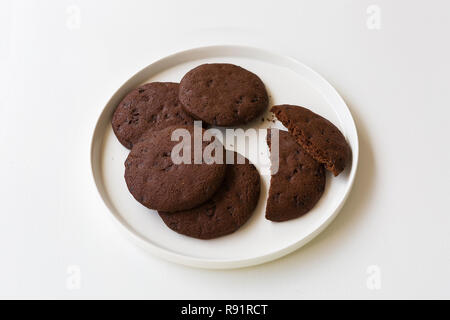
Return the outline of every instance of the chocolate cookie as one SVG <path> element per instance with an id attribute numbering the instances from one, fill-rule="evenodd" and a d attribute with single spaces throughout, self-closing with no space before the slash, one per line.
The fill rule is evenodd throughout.
<path id="1" fill-rule="evenodd" d="M 342 172 L 351 159 L 351 149 L 342 133 L 331 122 L 306 108 L 292 105 L 280 105 L 271 107 L 271 110 L 295 138 L 300 145 L 317 161 L 324 164 L 326 169 L 332 172 L 336 176 Z"/>
<path id="2" fill-rule="evenodd" d="M 173 149 L 175 145 L 180 145 L 179 141 L 171 141 L 172 132 L 176 129 L 184 129 L 191 135 L 190 144 L 194 147 L 194 126 L 174 126 L 145 134 L 145 139 L 134 145 L 125 163 L 125 179 L 129 190 L 136 200 L 148 208 L 171 212 L 189 209 L 199 205 L 209 199 L 218 190 L 224 178 L 226 169 L 226 164 L 207 164 L 202 160 L 202 164 L 194 164 L 194 153 L 189 150 L 187 161 L 176 164 L 172 160 L 172 149 L 178 155 L 183 155 L 182 151 Z M 201 146 L 202 151 L 213 142 L 204 142 Z M 202 135 L 204 130 L 200 127 L 196 128 Z M 221 149 L 223 154 L 223 146 L 219 144 Z M 190 139 L 186 139 L 187 145 Z"/>
<path id="3" fill-rule="evenodd" d="M 272 153 L 273 143 L 269 129 L 267 136 L 267 142 L 271 151 L 271 158 L 272 164 L 278 160 L 278 171 L 272 174 L 270 184 L 269 194 L 266 209 L 266 219 L 278 222 L 285 221 L 299 217 L 303 215 L 313 208 L 323 194 L 326 180 L 325 171 L 322 165 L 309 156 L 305 151 L 287 131 L 279 131 L 279 157 L 275 160 L 276 154 Z"/>
<path id="4" fill-rule="evenodd" d="M 238 66 L 230 64 L 203 64 L 189 71 L 183 78 L 180 83 L 179 98 L 185 110 L 195 118 L 202 120 L 208 124 L 222 126 L 233 126 L 247 123 L 255 118 L 267 108 L 268 102 L 268 95 L 264 85 L 258 76 Z"/>
<path id="5" fill-rule="evenodd" d="M 116 109 L 112 119 L 112 127 L 114 132 L 118 139 L 126 148 L 131 149 L 141 136 L 149 130 L 158 130 L 173 125 L 188 125 L 193 124 L 194 119 L 184 111 L 178 99 L 179 84 L 166 82 L 152 82 L 144 85 L 130 92 L 121 102 Z"/>
<path id="6" fill-rule="evenodd" d="M 251 164 L 247 160 L 245 164 L 227 164 L 226 176 L 222 185 L 213 197 L 205 203 L 198 207 L 193 209 L 172 213 L 158 212 L 165 224 L 171 229 L 181 234 L 192 237 L 202 239 L 212 239 L 232 233 L 238 229 L 249 219 L 257 205 L 260 193 L 260 177 L 256 168 Z"/>

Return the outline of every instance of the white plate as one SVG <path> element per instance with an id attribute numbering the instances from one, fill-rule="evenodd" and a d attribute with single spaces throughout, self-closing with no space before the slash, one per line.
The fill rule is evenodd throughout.
<path id="1" fill-rule="evenodd" d="M 116 222 L 138 245 L 159 256 L 171 261 L 191 266 L 209 268 L 234 268 L 255 265 L 275 259 L 294 251 L 309 241 L 325 228 L 337 214 L 350 192 L 356 172 L 358 160 L 358 138 L 354 121 L 349 110 L 343 100 L 332 86 L 312 69 L 293 59 L 260 49 L 231 45 L 203 47 L 177 53 L 155 62 L 139 72 L 126 82 L 112 97 L 106 105 L 98 120 L 92 139 L 91 154 L 92 173 L 100 195 Z M 207 241 L 195 239 L 180 235 L 167 228 L 157 214 L 135 201 L 128 191 L 124 179 L 124 163 L 129 151 L 121 146 L 113 134 L 110 122 L 116 106 L 130 90 L 146 82 L 155 81 L 169 81 L 178 82 L 186 72 L 196 66 L 207 62 L 226 62 L 239 65 L 257 74 L 265 84 L 271 98 L 270 105 L 286 103 L 304 106 L 332 121 L 341 130 L 351 146 L 353 156 L 352 165 L 336 178 L 328 174 L 326 189 L 322 198 L 309 213 L 297 219 L 281 223 L 271 222 L 265 219 L 264 215 L 270 176 L 261 174 L 262 188 L 259 204 L 250 220 L 239 231 L 224 237 Z M 280 123 L 262 122 L 260 117 L 251 126 L 261 128 L 272 126 L 282 127 Z M 259 167 L 261 173 L 267 173 L 266 168 Z"/>

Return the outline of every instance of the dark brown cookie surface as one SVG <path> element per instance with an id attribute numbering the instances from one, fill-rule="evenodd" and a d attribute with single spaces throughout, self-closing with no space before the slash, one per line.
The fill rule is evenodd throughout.
<path id="1" fill-rule="evenodd" d="M 194 117 L 212 125 L 225 126 L 230 126 L 248 123 L 255 118 L 267 108 L 268 102 L 268 95 L 264 85 L 258 76 L 238 66 L 230 64 L 203 64 L 193 69 L 186 74 L 181 81 L 179 94 L 180 100 L 186 111 Z"/>
<path id="2" fill-rule="evenodd" d="M 289 105 L 272 106 L 271 110 L 295 138 L 300 145 L 317 161 L 324 164 L 326 169 L 332 172 L 336 176 L 343 171 L 351 159 L 351 150 L 345 138 L 338 128 L 326 119 L 304 107 Z"/>
<path id="3" fill-rule="evenodd" d="M 270 186 L 266 209 L 266 219 L 278 222 L 290 220 L 301 216 L 311 210 L 318 201 L 324 192 L 326 179 L 324 167 L 308 155 L 305 151 L 287 131 L 279 131 L 279 144 L 278 171 L 271 176 Z M 272 143 L 270 129 L 267 135 L 267 142 L 272 152 Z M 276 154 L 271 153 L 271 157 L 272 165 L 276 160 Z"/>
<path id="4" fill-rule="evenodd" d="M 171 229 L 181 234 L 200 239 L 212 239 L 229 234 L 237 230 L 249 219 L 257 205 L 260 193 L 260 177 L 256 168 L 247 161 L 245 164 L 227 164 L 226 176 L 222 185 L 213 197 L 205 203 L 198 207 L 193 209 L 172 213 L 158 212 L 166 225 Z"/>
<path id="5" fill-rule="evenodd" d="M 173 125 L 188 125 L 193 124 L 194 119 L 184 111 L 178 99 L 179 84 L 167 82 L 152 82 L 144 85 L 130 92 L 121 102 L 114 113 L 112 120 L 112 124 L 113 130 L 119 140 L 126 148 L 131 149 L 143 134 L 149 130 L 158 130 Z"/>
<path id="6" fill-rule="evenodd" d="M 171 140 L 172 132 L 176 129 L 185 129 L 191 136 L 191 144 L 194 145 L 194 126 L 174 126 L 158 131 L 153 131 L 146 134 L 144 139 L 134 145 L 125 163 L 125 179 L 129 190 L 136 200 L 148 208 L 170 212 L 189 209 L 199 205 L 209 199 L 221 185 L 225 175 L 226 164 L 207 164 L 203 161 L 199 164 L 194 164 L 194 152 L 188 152 L 191 164 L 181 163 L 176 165 L 172 160 L 171 154 L 174 146 L 181 142 Z M 202 145 L 202 150 L 211 143 L 205 141 Z M 181 152 L 173 151 L 177 154 L 184 154 Z M 202 128 L 196 128 L 202 132 Z"/>

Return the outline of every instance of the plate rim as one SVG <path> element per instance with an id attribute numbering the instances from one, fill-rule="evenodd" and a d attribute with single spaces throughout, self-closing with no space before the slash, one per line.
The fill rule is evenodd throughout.
<path id="1" fill-rule="evenodd" d="M 344 100 L 335 88 L 319 73 L 295 58 L 270 50 L 257 47 L 231 44 L 221 44 L 195 47 L 170 54 L 155 60 L 128 78 L 110 97 L 99 113 L 94 127 L 91 132 L 90 153 L 90 161 L 91 175 L 98 196 L 109 211 L 109 215 L 118 227 L 121 233 L 142 249 L 166 260 L 191 267 L 210 269 L 232 269 L 252 266 L 275 260 L 291 253 L 305 245 L 323 231 L 336 217 L 345 203 L 353 187 L 359 160 L 359 139 L 356 125 L 350 110 Z M 157 246 L 132 230 L 128 223 L 116 215 L 101 191 L 102 187 L 98 179 L 98 175 L 103 176 L 96 172 L 94 160 L 97 146 L 96 142 L 101 126 L 100 122 L 103 118 L 108 106 L 120 91 L 131 82 L 137 82 L 138 77 L 154 66 L 179 57 L 202 53 L 216 50 L 246 51 L 282 60 L 306 69 L 328 88 L 345 108 L 348 113 L 351 124 L 351 130 L 354 135 L 354 147 L 352 144 L 352 165 L 344 195 L 339 204 L 331 215 L 326 219 L 313 231 L 305 237 L 281 249 L 256 257 L 233 259 L 215 259 L 201 258 L 182 254 Z M 350 135 L 346 131 L 346 136 Z"/>

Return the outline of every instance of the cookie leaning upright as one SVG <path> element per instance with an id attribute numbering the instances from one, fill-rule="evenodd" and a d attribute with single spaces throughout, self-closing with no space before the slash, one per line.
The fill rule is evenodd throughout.
<path id="1" fill-rule="evenodd" d="M 183 78 L 180 83 L 179 98 L 185 110 L 195 118 L 212 125 L 225 126 L 231 126 L 245 124 L 254 119 L 264 111 L 268 105 L 268 95 L 264 85 L 260 78 L 253 73 L 241 67 L 231 64 L 220 64 L 203 64 L 189 71 Z"/>
<path id="2" fill-rule="evenodd" d="M 326 169 L 332 172 L 336 176 L 342 172 L 351 159 L 351 150 L 345 138 L 338 128 L 326 119 L 306 108 L 292 105 L 279 105 L 271 107 L 271 110 L 295 138 L 300 145 L 317 161 L 324 164 Z"/>
<path id="3" fill-rule="evenodd" d="M 168 82 L 152 82 L 139 87 L 130 92 L 119 104 L 114 113 L 112 120 L 112 127 L 115 134 L 118 139 L 126 148 L 131 149 L 143 134 L 150 130 L 159 130 L 172 125 L 189 125 L 194 123 L 194 119 L 183 110 L 178 99 L 179 84 Z"/>
<path id="4" fill-rule="evenodd" d="M 267 132 L 267 143 L 271 152 L 270 156 L 272 164 L 278 162 L 278 171 L 272 173 L 269 192 L 266 209 L 266 218 L 269 220 L 279 222 L 290 220 L 302 216 L 314 207 L 321 197 L 324 191 L 326 180 L 325 172 L 323 165 L 314 160 L 295 140 L 295 138 L 285 131 L 279 131 L 278 150 L 278 155 L 273 153 L 274 146 L 272 145 L 277 142 L 272 140 L 271 130 L 278 130 L 272 129 Z"/>
<path id="5" fill-rule="evenodd" d="M 190 147 L 188 161 L 175 164 L 172 160 L 172 151 L 176 145 L 181 142 L 171 141 L 172 133 L 177 129 L 182 129 L 189 134 L 191 146 L 194 146 L 194 130 L 200 130 L 202 135 L 204 130 L 200 127 L 188 126 L 173 126 L 162 130 L 146 133 L 145 138 L 134 145 L 125 162 L 125 179 L 130 192 L 138 202 L 151 209 L 171 212 L 189 209 L 199 205 L 211 198 L 223 181 L 226 169 L 226 164 L 207 164 L 203 161 L 199 164 L 194 164 L 194 147 Z M 201 148 L 202 154 L 205 149 L 211 142 L 203 142 Z M 223 151 L 223 147 L 220 143 L 219 148 Z"/>

